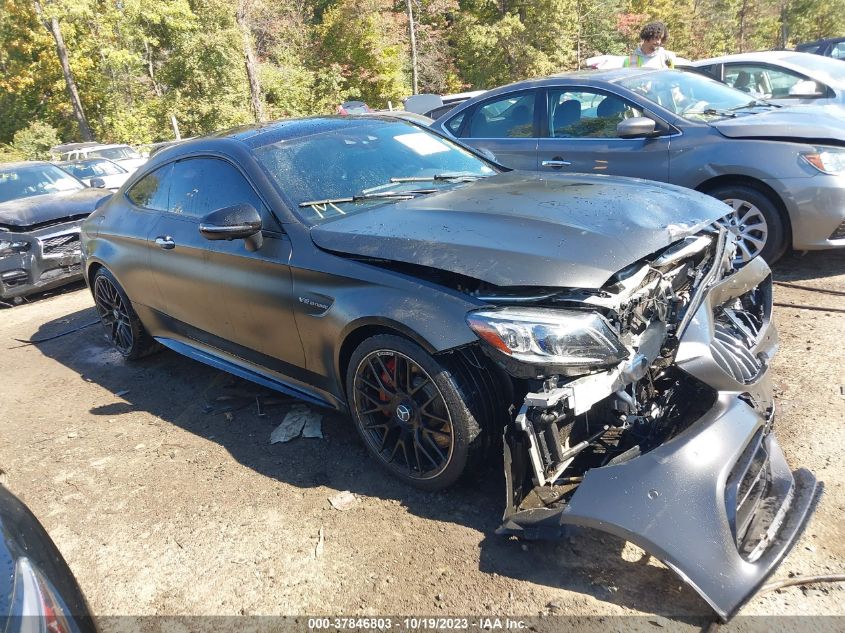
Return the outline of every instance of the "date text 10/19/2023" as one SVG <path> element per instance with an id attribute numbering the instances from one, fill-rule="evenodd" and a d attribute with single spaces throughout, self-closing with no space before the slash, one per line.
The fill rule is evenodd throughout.
<path id="1" fill-rule="evenodd" d="M 387 631 L 391 630 L 408 631 L 429 630 L 433 631 L 444 630 L 466 630 L 470 629 L 485 630 L 523 630 L 529 626 L 522 620 L 508 618 L 488 617 L 477 617 L 473 618 L 459 617 L 403 617 L 397 618 L 381 617 L 315 617 L 308 619 L 307 625 L 309 630 L 344 630 Z"/>

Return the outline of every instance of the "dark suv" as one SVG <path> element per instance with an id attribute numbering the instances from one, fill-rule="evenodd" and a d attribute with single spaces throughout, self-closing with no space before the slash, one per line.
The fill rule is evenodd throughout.
<path id="1" fill-rule="evenodd" d="M 796 51 L 821 55 L 841 60 L 845 60 L 845 37 L 823 39 L 799 44 L 795 48 Z"/>
<path id="2" fill-rule="evenodd" d="M 636 543 L 679 571 L 724 618 L 735 612 L 775 567 L 807 516 L 816 481 L 808 471 L 790 472 L 772 431 L 774 409 L 767 371 L 776 347 L 769 268 L 759 257 L 736 271 L 731 233 L 712 225 L 726 210 L 717 200 L 670 185 L 603 176 L 524 173 L 506 170 L 448 139 L 406 121 L 369 116 L 294 120 L 241 129 L 182 144 L 159 153 L 83 224 L 84 267 L 107 337 L 128 360 L 163 345 L 208 364 L 322 406 L 348 411 L 368 451 L 390 474 L 429 491 L 452 484 L 466 469 L 504 458 L 508 503 L 502 532 L 529 538 L 560 535 L 566 524 L 596 527 Z"/>

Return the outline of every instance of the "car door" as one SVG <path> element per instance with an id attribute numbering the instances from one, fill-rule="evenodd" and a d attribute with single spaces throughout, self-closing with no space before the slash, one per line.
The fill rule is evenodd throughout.
<path id="1" fill-rule="evenodd" d="M 162 309 L 191 337 L 261 366 L 273 365 L 272 359 L 301 365 L 303 354 L 291 307 L 290 243 L 253 187 L 235 165 L 220 157 L 195 157 L 178 161 L 172 165 L 167 211 L 163 212 L 151 234 L 154 244 L 151 266 L 160 294 Z M 218 209 L 242 203 L 252 204 L 263 216 L 262 246 L 254 251 L 248 250 L 244 240 L 209 241 L 200 234 L 199 225 L 205 216 Z M 278 365 L 270 368 L 286 374 Z"/>
<path id="2" fill-rule="evenodd" d="M 536 90 L 530 89 L 501 94 L 481 102 L 459 114 L 447 123 L 446 127 L 467 144 L 478 149 L 487 149 L 493 153 L 497 162 L 513 169 L 537 170 L 537 155 Z"/>
<path id="3" fill-rule="evenodd" d="M 667 181 L 669 176 L 669 130 L 665 127 L 662 135 L 648 138 L 622 139 L 617 134 L 617 125 L 626 118 L 645 116 L 649 114 L 631 101 L 619 95 L 595 87 L 567 86 L 545 88 L 541 116 L 541 136 L 538 140 L 538 163 L 540 172 L 576 172 L 620 175 Z M 658 121 L 656 130 L 661 130 L 663 124 Z"/>

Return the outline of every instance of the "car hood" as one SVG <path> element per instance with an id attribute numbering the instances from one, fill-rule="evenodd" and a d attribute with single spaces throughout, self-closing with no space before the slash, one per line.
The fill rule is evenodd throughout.
<path id="1" fill-rule="evenodd" d="M 0 204 L 0 226 L 23 228 L 48 222 L 72 218 L 91 213 L 94 209 L 96 202 L 112 193 L 101 189 L 84 189 L 76 191 L 48 194 L 12 200 Z"/>
<path id="2" fill-rule="evenodd" d="M 753 114 L 711 122 L 710 124 L 725 136 L 732 138 L 778 138 L 805 139 L 816 141 L 828 139 L 845 143 L 845 110 L 839 105 L 818 106 L 808 105 L 805 106 L 786 107 L 764 111 Z"/>
<path id="3" fill-rule="evenodd" d="M 339 253 L 409 263 L 457 273 L 499 286 L 539 286 L 599 288 L 618 270 L 698 230 L 722 217 L 727 209 L 723 203 L 687 189 L 638 179 L 585 175 L 573 176 L 510 172 L 407 201 L 390 203 L 312 227 L 311 236 L 317 246 Z"/>

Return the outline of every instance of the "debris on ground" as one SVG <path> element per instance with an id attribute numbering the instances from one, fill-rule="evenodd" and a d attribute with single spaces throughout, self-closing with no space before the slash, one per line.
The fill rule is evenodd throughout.
<path id="1" fill-rule="evenodd" d="M 339 493 L 329 499 L 329 501 L 333 508 L 339 511 L 345 511 L 352 507 L 357 501 L 356 497 L 350 491 L 346 490 Z"/>
<path id="2" fill-rule="evenodd" d="M 224 414 L 225 419 L 229 422 L 233 421 L 234 417 L 233 413 L 229 411 L 225 411 Z"/>
<path id="3" fill-rule="evenodd" d="M 322 416 L 317 414 L 312 414 L 306 421 L 302 431 L 302 438 L 315 438 L 322 439 L 323 436 L 321 428 Z"/>
<path id="4" fill-rule="evenodd" d="M 320 427 L 322 415 L 314 412 L 306 405 L 294 405 L 287 414 L 279 426 L 274 429 L 270 437 L 270 443 L 273 444 L 283 442 L 287 442 L 301 435 L 304 437 L 322 437 Z M 307 426 L 307 433 L 305 430 Z"/>
<path id="5" fill-rule="evenodd" d="M 318 534 L 318 541 L 315 547 L 314 555 L 315 559 L 321 557 L 323 551 L 324 545 L 324 530 L 323 526 L 320 526 Z"/>

